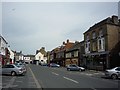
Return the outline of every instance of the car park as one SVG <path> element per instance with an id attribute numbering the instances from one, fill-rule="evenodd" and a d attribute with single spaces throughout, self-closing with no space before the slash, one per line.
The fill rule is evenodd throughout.
<path id="1" fill-rule="evenodd" d="M 85 71 L 85 68 L 81 67 L 78 67 L 80 66 L 73 64 L 71 64 L 67 66 L 67 70 L 70 71 Z"/>
<path id="2" fill-rule="evenodd" d="M 26 72 L 23 67 L 15 65 L 16 64 L 7 64 L 9 65 L 4 65 L 2 68 L 2 74 L 8 74 L 13 76 L 18 75 L 25 75 Z"/>
<path id="3" fill-rule="evenodd" d="M 107 77 L 111 77 L 109 78 L 115 79 L 120 78 L 120 67 L 116 67 L 105 71 L 105 76 Z"/>

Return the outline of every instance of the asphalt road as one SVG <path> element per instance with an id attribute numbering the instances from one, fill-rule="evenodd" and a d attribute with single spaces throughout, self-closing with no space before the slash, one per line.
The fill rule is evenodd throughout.
<path id="1" fill-rule="evenodd" d="M 45 90 L 43 89 L 53 88 L 51 89 L 62 88 L 68 89 L 75 88 L 73 89 L 77 88 L 77 89 L 81 88 L 87 90 L 105 90 L 120 90 L 120 88 L 118 88 L 120 85 L 120 80 L 114 80 L 110 79 L 102 78 L 103 77 L 103 73 L 99 72 L 89 71 L 82 72 L 72 71 L 68 71 L 64 68 L 53 68 L 44 66 L 34 65 L 27 65 L 27 72 L 25 76 L 9 76 L 3 75 L 2 78 L 2 87 L 5 88 L 18 88 L 16 89 L 23 88 L 29 89 L 31 88 L 35 88 L 40 89 L 38 88 Z"/>
<path id="2" fill-rule="evenodd" d="M 111 89 L 115 88 L 117 89 L 119 85 L 119 80 L 115 80 L 107 79 L 99 77 L 98 77 L 99 75 L 98 74 L 94 75 L 90 73 L 83 72 L 69 71 L 68 71 L 64 68 L 54 68 L 41 66 L 31 65 L 29 66 L 37 79 L 37 81 L 38 81 L 42 88 L 89 88 L 93 90 L 97 90 L 99 87 L 99 89 L 103 88 L 107 88 Z"/>
<path id="3" fill-rule="evenodd" d="M 28 65 L 27 67 L 27 72 L 25 76 L 14 76 L 6 75 L 2 75 L 2 88 L 40 88 L 42 87 L 37 87 L 37 85 L 33 76 L 29 67 Z"/>

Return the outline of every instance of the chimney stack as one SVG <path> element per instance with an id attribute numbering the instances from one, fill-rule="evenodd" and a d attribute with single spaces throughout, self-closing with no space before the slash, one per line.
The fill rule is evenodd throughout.
<path id="1" fill-rule="evenodd" d="M 69 39 L 67 39 L 67 43 L 69 43 Z"/>
<path id="2" fill-rule="evenodd" d="M 65 45 L 65 42 L 63 42 L 63 45 Z"/>
<path id="3" fill-rule="evenodd" d="M 112 20 L 114 24 L 118 24 L 118 16 L 113 15 L 112 18 Z"/>

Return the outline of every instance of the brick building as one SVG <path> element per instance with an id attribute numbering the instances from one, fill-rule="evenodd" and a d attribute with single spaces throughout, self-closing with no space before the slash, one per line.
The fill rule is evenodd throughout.
<path id="1" fill-rule="evenodd" d="M 81 66 L 85 66 L 83 65 L 85 64 L 83 59 L 84 49 L 84 41 L 78 42 L 77 40 L 72 47 L 70 49 L 66 50 L 65 55 L 65 65 L 74 64 Z"/>
<path id="2" fill-rule="evenodd" d="M 102 21 L 96 24 L 89 28 L 89 30 L 87 30 L 84 34 L 85 48 L 85 52 L 84 59 L 86 62 L 86 66 L 91 69 L 104 70 L 107 68 L 110 68 L 117 65 L 113 64 L 115 65 L 112 65 L 113 62 L 116 62 L 116 60 L 112 60 L 112 56 L 111 56 L 112 54 L 111 53 L 116 50 L 112 50 L 115 48 L 117 48 L 120 46 L 115 46 L 119 43 L 120 39 L 120 20 L 118 20 L 118 16 L 114 16 L 114 15 L 111 17 L 109 17 Z"/>
<path id="3" fill-rule="evenodd" d="M 65 54 L 66 50 L 67 50 L 72 47 L 74 43 L 69 41 L 69 39 L 67 39 L 67 41 L 62 43 L 64 44 L 56 48 L 51 51 L 51 62 L 54 62 L 60 64 L 61 66 L 65 66 Z"/>

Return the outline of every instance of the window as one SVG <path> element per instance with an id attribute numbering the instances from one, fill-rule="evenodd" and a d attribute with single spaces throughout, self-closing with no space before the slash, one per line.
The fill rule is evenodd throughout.
<path id="1" fill-rule="evenodd" d="M 114 70 L 120 71 L 120 67 L 119 67 Z"/>
<path id="2" fill-rule="evenodd" d="M 101 29 L 99 32 L 99 37 L 102 37 L 103 35 L 103 31 Z"/>
<path id="3" fill-rule="evenodd" d="M 70 58 L 71 57 L 71 53 L 67 53 L 66 56 L 66 58 Z"/>
<path id="4" fill-rule="evenodd" d="M 96 51 L 97 50 L 96 47 L 96 42 L 93 42 L 92 47 L 92 51 Z"/>
<path id="5" fill-rule="evenodd" d="M 92 37 L 94 40 L 96 38 L 96 34 L 97 33 L 93 32 Z"/>
<path id="6" fill-rule="evenodd" d="M 12 65 L 8 65 L 4 66 L 4 68 L 14 68 L 14 66 Z"/>
<path id="7" fill-rule="evenodd" d="M 103 38 L 98 39 L 98 50 L 101 51 L 105 51 L 105 38 L 101 37 Z"/>
<path id="8" fill-rule="evenodd" d="M 101 40 L 99 40 L 99 49 L 101 49 Z"/>
<path id="9" fill-rule="evenodd" d="M 87 34 L 86 39 L 88 42 L 89 40 L 89 36 Z"/>
<path id="10" fill-rule="evenodd" d="M 74 51 L 74 57 L 78 57 L 78 51 Z"/>

